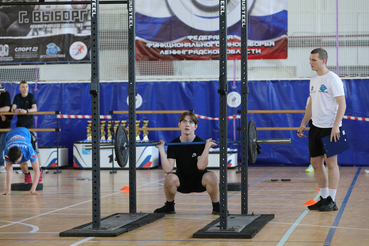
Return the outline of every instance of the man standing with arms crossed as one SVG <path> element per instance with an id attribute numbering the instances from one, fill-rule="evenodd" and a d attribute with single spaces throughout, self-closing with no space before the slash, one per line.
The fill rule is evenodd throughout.
<path id="1" fill-rule="evenodd" d="M 34 120 L 33 115 L 22 115 L 27 114 L 31 112 L 37 112 L 37 105 L 35 97 L 33 94 L 29 93 L 29 87 L 27 81 L 21 81 L 19 85 L 19 89 L 21 93 L 17 94 L 14 98 L 12 108 L 12 112 L 16 113 L 18 119 L 16 125 L 16 127 L 34 128 Z M 37 140 L 37 136 L 35 132 L 31 132 L 31 142 L 34 150 L 37 154 L 37 158 L 39 162 L 39 166 L 41 167 L 41 163 L 38 145 Z M 42 182 L 42 177 L 41 180 Z"/>
<path id="2" fill-rule="evenodd" d="M 312 51 L 310 55 L 310 64 L 313 71 L 316 71 L 317 74 L 312 77 L 310 81 L 310 100 L 307 106 L 305 114 L 297 133 L 300 138 L 305 137 L 304 133 L 306 125 L 311 118 L 312 122 L 309 132 L 309 151 L 311 159 L 311 163 L 314 169 L 316 179 L 320 189 L 321 195 L 320 200 L 315 204 L 307 207 L 311 210 L 328 211 L 338 210 L 335 199 L 340 177 L 339 168 L 337 162 L 337 155 L 327 158 L 321 138 L 326 136 L 330 136 L 330 141 L 336 142 L 340 137 L 340 129 L 342 125 L 342 121 L 346 108 L 346 104 L 342 80 L 334 73 L 328 70 L 326 66 L 328 56 L 326 51 L 320 47 Z M 325 161 L 329 171 L 327 175 L 323 160 Z"/>

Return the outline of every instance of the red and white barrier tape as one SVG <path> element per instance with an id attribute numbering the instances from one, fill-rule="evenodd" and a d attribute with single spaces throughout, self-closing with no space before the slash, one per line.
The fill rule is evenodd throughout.
<path id="1" fill-rule="evenodd" d="M 57 115 L 57 118 L 72 119 L 90 119 L 93 117 L 90 115 Z M 111 115 L 100 115 L 100 119 L 112 119 Z"/>
<path id="2" fill-rule="evenodd" d="M 219 118 L 214 118 L 206 116 L 203 116 L 196 114 L 197 117 L 201 119 L 214 120 L 219 120 Z M 234 115 L 232 116 L 228 116 L 227 119 L 240 119 L 240 115 Z"/>
<path id="3" fill-rule="evenodd" d="M 354 120 L 365 121 L 369 121 L 369 118 L 359 117 L 349 116 L 345 116 L 342 118 L 347 119 Z M 197 113 L 197 117 L 200 119 L 215 120 L 219 120 L 219 118 L 214 118 L 206 116 L 198 115 Z M 232 116 L 228 116 L 227 119 L 240 119 L 240 115 L 234 115 Z"/>
<path id="4" fill-rule="evenodd" d="M 57 118 L 72 119 L 90 119 L 92 118 L 91 115 L 57 115 Z M 342 118 L 346 119 L 362 121 L 369 121 L 369 118 L 359 117 L 349 116 L 345 116 Z M 199 119 L 214 120 L 219 120 L 219 118 L 214 118 L 206 116 L 204 116 L 196 114 L 196 115 Z M 100 115 L 100 119 L 112 119 L 112 116 L 110 115 Z M 233 116 L 228 116 L 227 119 L 240 119 L 240 115 L 231 115 Z"/>
<path id="5" fill-rule="evenodd" d="M 345 116 L 342 118 L 347 119 L 354 120 L 365 121 L 369 121 L 369 118 L 359 117 L 349 116 Z"/>

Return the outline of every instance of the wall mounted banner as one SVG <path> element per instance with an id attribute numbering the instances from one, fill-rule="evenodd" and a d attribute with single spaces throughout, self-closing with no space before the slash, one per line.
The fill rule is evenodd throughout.
<path id="1" fill-rule="evenodd" d="M 24 64 L 47 63 L 84 62 L 90 62 L 90 57 L 89 52 L 91 27 L 90 22 L 90 5 L 86 4 L 70 5 L 0 5 L 0 64 Z M 12 2 L 10 0 L 2 2 Z"/>
<path id="2" fill-rule="evenodd" d="M 219 5 L 223 1 L 215 0 L 141 0 L 136 2 L 136 60 L 141 61 L 172 60 L 219 60 Z M 248 59 L 286 59 L 288 46 L 287 29 L 287 0 L 248 0 L 246 5 L 245 0 L 223 0 L 227 2 L 228 52 L 228 60 L 240 59 L 241 35 L 241 9 L 247 9 L 249 16 L 248 23 Z"/>

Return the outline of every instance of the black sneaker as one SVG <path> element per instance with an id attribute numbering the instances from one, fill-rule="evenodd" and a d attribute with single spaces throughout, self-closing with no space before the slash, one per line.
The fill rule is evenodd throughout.
<path id="1" fill-rule="evenodd" d="M 312 210 L 319 210 L 320 208 L 324 203 L 325 200 L 327 200 L 321 197 L 323 196 L 320 196 L 320 200 L 316 203 L 307 207 L 309 208 L 307 209 Z"/>
<path id="2" fill-rule="evenodd" d="M 218 209 L 214 209 L 213 207 L 212 214 L 215 215 L 219 215 L 220 214 L 220 210 Z"/>
<path id="3" fill-rule="evenodd" d="M 220 213 L 220 205 L 219 200 L 218 202 L 212 203 L 213 208 L 212 210 L 212 214 L 215 215 L 219 215 Z"/>
<path id="4" fill-rule="evenodd" d="M 319 211 L 337 211 L 338 209 L 338 207 L 337 207 L 335 202 L 334 202 L 330 196 L 328 196 L 325 200 L 322 206 L 320 207 Z"/>
<path id="5" fill-rule="evenodd" d="M 161 213 L 170 214 L 174 214 L 176 213 L 174 209 L 174 201 L 173 204 L 172 209 L 170 205 L 168 207 L 168 202 L 166 202 L 164 206 L 155 210 L 154 213 Z"/>
<path id="6" fill-rule="evenodd" d="M 219 208 L 215 207 L 215 209 L 213 206 L 212 214 L 215 215 L 220 215 L 220 208 L 218 207 Z M 227 209 L 227 214 L 228 216 L 229 212 Z"/>

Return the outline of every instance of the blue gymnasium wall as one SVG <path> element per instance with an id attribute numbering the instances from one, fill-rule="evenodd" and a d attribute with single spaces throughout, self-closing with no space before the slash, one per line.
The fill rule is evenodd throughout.
<path id="1" fill-rule="evenodd" d="M 218 81 L 202 82 L 190 82 L 143 82 L 137 83 L 137 92 L 143 97 L 143 105 L 136 110 L 178 110 L 191 109 L 201 116 L 218 117 L 219 108 Z M 249 110 L 304 110 L 309 91 L 308 86 L 309 80 L 282 81 L 250 81 Z M 91 115 L 91 100 L 88 83 L 69 83 L 67 84 L 38 84 L 36 92 L 34 83 L 30 85 L 30 92 L 36 95 L 39 111 L 59 111 L 63 114 L 76 115 Z M 261 153 L 258 157 L 257 164 L 272 164 L 305 165 L 309 163 L 307 138 L 302 139 L 298 138 L 295 131 L 258 131 L 258 138 L 292 138 L 292 144 L 261 145 Z M 343 119 L 343 126 L 347 133 L 351 149 L 339 155 L 339 164 L 346 165 L 369 165 L 369 122 Z M 350 79 L 344 81 L 347 104 L 346 116 L 369 117 L 369 79 Z M 101 115 L 107 115 L 112 110 L 128 110 L 127 101 L 127 91 L 128 83 L 101 83 Z M 60 134 L 60 145 L 69 146 L 69 164 L 72 165 L 73 147 L 73 142 L 85 140 L 87 120 L 83 119 L 60 119 L 60 126 L 62 130 Z M 257 127 L 298 127 L 304 114 L 249 114 L 249 120 L 254 120 Z M 137 120 L 149 120 L 149 127 L 176 127 L 178 122 L 179 114 L 137 114 Z M 212 138 L 219 141 L 219 121 L 201 119 L 196 134 L 205 139 Z M 149 136 L 150 140 L 159 140 L 170 141 L 179 135 L 180 131 L 150 131 Z M 56 115 L 38 115 L 37 122 L 37 128 L 56 128 Z M 56 146 L 56 132 L 39 132 L 39 146 Z M 2 83 L 12 97 L 19 92 L 17 84 Z M 228 140 L 234 140 L 234 120 L 228 120 Z M 240 84 L 238 81 L 235 88 L 229 83 L 229 92 L 234 91 L 240 92 Z M 128 115 L 115 115 L 113 120 L 128 120 Z M 239 108 L 228 108 L 228 116 L 236 114 Z M 14 117 L 12 127 L 16 126 Z M 237 148 L 233 144 L 228 148 Z"/>

